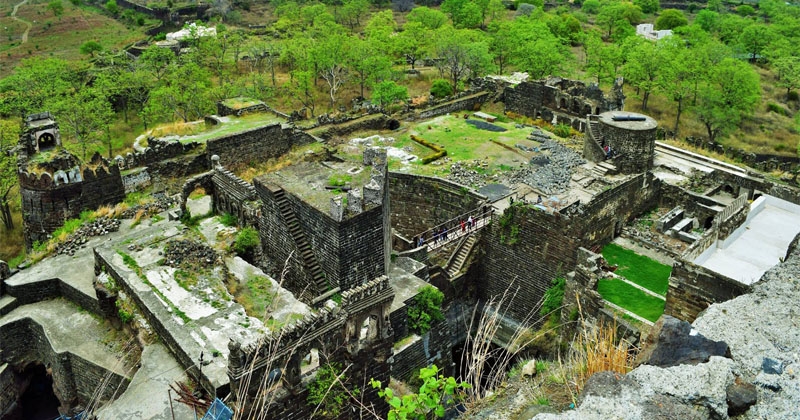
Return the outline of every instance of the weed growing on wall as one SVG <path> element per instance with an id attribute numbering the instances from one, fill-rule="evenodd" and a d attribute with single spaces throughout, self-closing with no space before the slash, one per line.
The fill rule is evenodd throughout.
<path id="1" fill-rule="evenodd" d="M 234 251 L 240 255 L 245 255 L 251 253 L 256 247 L 260 245 L 260 239 L 256 230 L 251 227 L 246 227 L 237 234 L 234 244 Z"/>
<path id="2" fill-rule="evenodd" d="M 413 304 L 408 307 L 408 319 L 411 330 L 418 334 L 422 335 L 429 331 L 433 322 L 439 321 L 445 319 L 441 311 L 441 307 L 444 297 L 443 293 L 433 286 L 425 285 L 415 297 Z"/>
<path id="3" fill-rule="evenodd" d="M 550 317 L 550 319 L 556 322 L 560 319 L 560 310 L 564 296 L 565 284 L 566 283 L 565 278 L 560 277 L 552 280 L 551 287 L 546 290 L 540 310 L 540 315 L 543 317 Z"/>
<path id="4" fill-rule="evenodd" d="M 513 245 L 518 242 L 519 232 L 519 227 L 517 217 L 525 215 L 529 209 L 525 203 L 517 202 L 505 209 L 505 210 L 499 219 L 500 233 L 500 241 L 508 245 Z"/>
<path id="5" fill-rule="evenodd" d="M 360 390 L 356 387 L 350 391 L 342 384 L 346 382 L 346 378 L 339 363 L 334 362 L 322 366 L 317 370 L 315 379 L 309 384 L 308 389 L 309 392 L 307 400 L 309 404 L 317 406 L 316 414 L 325 418 L 337 418 L 346 406 L 351 395 L 356 396 L 360 395 Z"/>
<path id="6" fill-rule="evenodd" d="M 374 389 L 381 389 L 377 394 L 384 399 L 390 404 L 390 410 L 387 416 L 387 420 L 404 419 L 417 419 L 422 420 L 435 417 L 440 418 L 444 417 L 447 408 L 453 406 L 464 398 L 463 392 L 471 386 L 465 382 L 457 382 L 453 377 L 449 377 L 439 374 L 439 369 L 435 364 L 430 367 L 420 368 L 419 378 L 422 382 L 418 393 L 409 394 L 399 397 L 395 395 L 391 388 L 382 389 L 382 383 L 373 379 L 369 382 Z"/>

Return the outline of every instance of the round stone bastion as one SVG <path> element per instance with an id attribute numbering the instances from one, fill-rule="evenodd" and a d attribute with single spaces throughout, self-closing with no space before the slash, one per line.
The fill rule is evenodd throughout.
<path id="1" fill-rule="evenodd" d="M 619 111 L 609 111 L 599 115 L 600 130 L 605 140 L 614 153 L 612 162 L 620 173 L 640 173 L 652 169 L 653 163 L 657 124 L 657 120 L 645 115 L 631 112 Z"/>

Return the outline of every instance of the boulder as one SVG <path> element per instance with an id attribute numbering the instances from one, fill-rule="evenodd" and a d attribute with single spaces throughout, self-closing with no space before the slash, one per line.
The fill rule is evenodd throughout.
<path id="1" fill-rule="evenodd" d="M 727 396 L 728 412 L 728 416 L 735 416 L 743 414 L 757 401 L 757 392 L 756 387 L 752 384 L 744 381 L 740 378 L 737 377 L 735 382 L 727 387 L 726 392 Z"/>
<path id="2" fill-rule="evenodd" d="M 642 348 L 634 364 L 636 366 L 644 364 L 662 367 L 669 367 L 684 364 L 692 365 L 707 362 L 711 356 L 719 356 L 730 357 L 728 346 L 725 342 L 709 340 L 700 334 L 692 332 L 690 323 L 664 314 L 656 323 L 643 343 Z"/>

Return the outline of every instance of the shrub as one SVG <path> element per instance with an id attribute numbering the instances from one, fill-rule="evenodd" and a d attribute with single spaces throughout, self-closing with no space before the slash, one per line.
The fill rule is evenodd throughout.
<path id="1" fill-rule="evenodd" d="M 337 418 L 346 406 L 349 398 L 349 394 L 356 396 L 360 394 L 360 390 L 358 388 L 348 391 L 343 385 L 346 378 L 339 363 L 331 363 L 320 367 L 316 373 L 316 378 L 309 384 L 307 402 L 312 405 L 318 406 L 317 414 L 327 418 Z"/>
<path id="2" fill-rule="evenodd" d="M 559 124 L 553 128 L 553 133 L 560 137 L 569 137 L 571 133 L 571 128 L 569 125 L 565 124 Z"/>
<path id="3" fill-rule="evenodd" d="M 560 311 L 558 309 L 561 307 L 564 295 L 565 283 L 565 278 L 560 277 L 553 280 L 550 288 L 547 289 L 543 298 L 543 302 L 540 311 L 540 315 L 544 317 L 549 315 L 553 318 L 558 319 Z"/>
<path id="4" fill-rule="evenodd" d="M 430 92 L 434 97 L 439 98 L 443 98 L 449 96 L 453 94 L 453 90 L 451 85 L 448 80 L 441 79 L 437 79 L 433 81 Z"/>
<path id="5" fill-rule="evenodd" d="M 788 100 L 791 101 L 798 101 L 799 98 L 800 100 L 800 96 L 797 91 L 790 91 L 787 96 Z"/>
<path id="6" fill-rule="evenodd" d="M 443 320 L 444 317 L 441 311 L 441 306 L 444 298 L 444 294 L 436 288 L 429 285 L 427 285 L 420 289 L 419 293 L 415 296 L 413 304 L 408 307 L 408 312 L 409 326 L 412 331 L 421 335 L 429 331 L 433 322 Z"/>
<path id="7" fill-rule="evenodd" d="M 382 389 L 382 383 L 371 378 L 370 383 L 373 388 L 379 390 L 378 395 L 386 400 L 390 407 L 387 419 L 426 419 L 435 417 L 440 418 L 444 417 L 447 408 L 463 400 L 463 391 L 470 388 L 470 384 L 463 382 L 458 382 L 452 377 L 447 377 L 439 374 L 439 369 L 435 364 L 430 367 L 421 368 L 419 376 L 423 383 L 418 393 L 401 396 L 395 396 L 391 388 Z"/>
<path id="8" fill-rule="evenodd" d="M 230 227 L 237 226 L 238 224 L 238 220 L 237 216 L 229 213 L 224 213 L 220 218 L 220 223 L 224 225 L 225 226 Z"/>
<path id="9" fill-rule="evenodd" d="M 740 15 L 741 16 L 746 17 L 755 14 L 755 10 L 754 7 L 746 4 L 742 5 L 741 5 L 736 8 L 736 13 Z"/>
<path id="10" fill-rule="evenodd" d="M 666 9 L 661 12 L 660 16 L 656 19 L 655 24 L 655 29 L 658 30 L 674 29 L 675 28 L 688 25 L 688 19 L 684 15 L 682 11 L 675 9 Z"/>
<path id="11" fill-rule="evenodd" d="M 789 115 L 789 111 L 780 105 L 775 103 L 771 102 L 767 104 L 767 108 L 769 112 L 771 112 L 782 115 L 787 116 Z"/>
<path id="12" fill-rule="evenodd" d="M 234 244 L 234 249 L 237 254 L 242 255 L 251 253 L 256 247 L 260 245 L 260 239 L 257 231 L 251 227 L 246 227 L 237 234 Z"/>
<path id="13" fill-rule="evenodd" d="M 600 4 L 599 0 L 585 0 L 581 6 L 581 10 L 588 14 L 596 14 L 598 13 L 600 8 Z"/>

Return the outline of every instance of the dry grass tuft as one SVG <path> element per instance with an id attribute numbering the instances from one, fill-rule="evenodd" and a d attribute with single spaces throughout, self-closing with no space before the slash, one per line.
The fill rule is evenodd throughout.
<path id="1" fill-rule="evenodd" d="M 176 122 L 163 124 L 156 127 L 151 130 L 151 135 L 154 137 L 163 137 L 171 135 L 180 136 L 186 136 L 198 134 L 206 130 L 204 122 L 200 121 L 193 121 L 191 122 Z"/>

